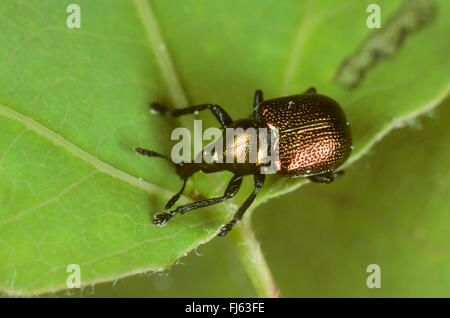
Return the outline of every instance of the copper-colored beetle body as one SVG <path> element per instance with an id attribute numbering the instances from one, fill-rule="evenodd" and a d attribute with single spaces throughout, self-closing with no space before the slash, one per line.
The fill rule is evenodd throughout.
<path id="1" fill-rule="evenodd" d="M 315 93 L 305 93 L 298 95 L 288 96 L 265 101 L 259 107 L 256 116 L 258 120 L 271 128 L 277 128 L 279 132 L 279 167 L 278 174 L 293 176 L 308 176 L 333 171 L 338 167 L 349 157 L 352 147 L 352 141 L 350 127 L 344 113 L 336 101 L 326 96 Z"/>

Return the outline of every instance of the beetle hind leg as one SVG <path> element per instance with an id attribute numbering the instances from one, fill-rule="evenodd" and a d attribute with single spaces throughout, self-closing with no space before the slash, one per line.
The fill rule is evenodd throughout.
<path id="1" fill-rule="evenodd" d="M 182 194 L 185 188 L 187 182 L 187 178 L 184 178 L 183 180 L 183 184 L 181 188 L 167 203 L 165 207 L 165 210 L 167 210 L 169 209 L 178 201 Z"/>
<path id="2" fill-rule="evenodd" d="M 342 170 L 338 171 L 332 172 L 327 172 L 320 174 L 308 177 L 309 180 L 316 183 L 324 183 L 328 184 L 332 182 L 344 174 L 344 171 Z"/>
<path id="3" fill-rule="evenodd" d="M 164 159 L 172 163 L 174 162 L 168 157 L 164 155 L 151 150 L 146 149 L 138 147 L 134 149 L 136 150 L 135 151 L 140 154 L 149 157 L 155 157 L 159 158 Z"/>

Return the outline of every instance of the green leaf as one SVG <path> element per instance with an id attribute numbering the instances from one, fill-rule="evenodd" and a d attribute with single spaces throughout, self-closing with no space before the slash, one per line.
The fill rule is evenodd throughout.
<path id="1" fill-rule="evenodd" d="M 448 60 L 448 1 L 438 1 L 438 15 L 431 24 L 409 36 L 396 54 L 373 68 L 355 90 L 345 91 L 332 80 L 342 61 L 358 48 L 371 31 L 365 26 L 367 1 L 285 1 L 281 2 L 263 1 L 256 3 L 237 1 L 80 1 L 82 23 L 80 29 L 67 29 L 66 24 L 68 1 L 40 1 L 26 2 L 8 0 L 0 4 L 0 163 L 0 289 L 9 294 L 29 295 L 66 288 L 68 264 L 80 264 L 82 283 L 86 285 L 142 272 L 162 270 L 197 246 L 213 238 L 217 230 L 234 212 L 230 205 L 223 205 L 174 218 L 165 228 L 158 228 L 151 224 L 152 215 L 163 208 L 165 201 L 182 185 L 167 163 L 137 156 L 132 149 L 139 146 L 170 154 L 170 131 L 180 124 L 148 114 L 148 101 L 157 101 L 179 107 L 207 102 L 222 104 L 233 118 L 246 117 L 250 111 L 253 91 L 257 88 L 264 89 L 266 99 L 302 91 L 311 86 L 339 101 L 351 122 L 355 148 L 350 164 L 367 152 L 373 144 L 394 128 L 433 108 L 448 94 L 450 66 Z M 188 186 L 187 195 L 192 197 L 197 191 L 206 196 L 218 195 L 223 191 L 228 174 L 212 175 L 198 174 Z M 294 190 L 304 182 L 284 179 L 273 176 L 255 206 L 275 196 Z M 401 6 L 401 1 L 378 1 L 385 19 Z M 209 114 L 202 116 L 204 127 L 216 125 Z M 191 126 L 192 120 L 183 118 L 183 125 Z"/>

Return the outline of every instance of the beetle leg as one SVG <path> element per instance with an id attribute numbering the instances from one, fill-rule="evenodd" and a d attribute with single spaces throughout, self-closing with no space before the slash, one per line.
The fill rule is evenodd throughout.
<path id="1" fill-rule="evenodd" d="M 308 177 L 309 180 L 316 183 L 330 183 L 334 181 L 334 177 L 332 172 L 326 172 L 324 173 Z"/>
<path id="2" fill-rule="evenodd" d="M 218 234 L 218 236 L 223 236 L 225 235 L 231 230 L 238 220 L 241 220 L 243 215 L 249 207 L 253 202 L 258 192 L 262 187 L 264 183 L 265 178 L 265 174 L 255 174 L 254 177 L 255 187 L 253 191 L 249 197 L 246 200 L 235 214 L 231 222 L 223 226 Z"/>
<path id="3" fill-rule="evenodd" d="M 138 147 L 139 148 L 135 148 L 135 151 L 140 154 L 149 157 L 155 157 L 164 159 L 168 161 L 169 161 L 174 164 L 174 163 L 170 158 L 166 156 L 150 150 L 145 149 Z"/>
<path id="4" fill-rule="evenodd" d="M 204 104 L 185 108 L 179 109 L 170 109 L 160 104 L 156 103 L 152 103 L 150 106 L 152 112 L 172 117 L 178 117 L 184 115 L 195 113 L 207 109 L 209 109 L 219 122 L 223 128 L 228 127 L 233 121 L 223 108 L 218 105 L 208 104 Z"/>
<path id="5" fill-rule="evenodd" d="M 260 124 L 263 125 L 259 122 L 261 121 L 260 115 L 258 113 L 258 109 L 259 105 L 263 102 L 263 92 L 260 90 L 256 90 L 254 95 L 253 102 L 253 113 L 252 117 L 256 124 Z"/>
<path id="6" fill-rule="evenodd" d="M 311 87 L 307 89 L 304 93 L 317 93 L 316 89 L 313 87 Z"/>
<path id="7" fill-rule="evenodd" d="M 179 199 L 185 188 L 187 182 L 187 178 L 184 178 L 183 180 L 183 184 L 181 189 L 168 201 L 165 207 L 165 210 L 167 210 L 171 208 Z"/>
<path id="8" fill-rule="evenodd" d="M 313 182 L 320 183 L 328 183 L 326 184 L 333 182 L 334 180 L 335 179 L 343 175 L 345 171 L 341 170 L 340 171 L 332 172 L 327 172 L 320 174 L 312 176 L 309 176 L 308 179 Z"/>
<path id="9" fill-rule="evenodd" d="M 234 175 L 230 181 L 223 196 L 199 201 L 180 206 L 173 210 L 167 213 L 159 213 L 154 216 L 153 223 L 157 225 L 164 226 L 171 218 L 177 214 L 183 214 L 189 211 L 196 209 L 201 208 L 219 203 L 234 197 L 239 190 L 242 183 L 243 177 Z"/>
<path id="10" fill-rule="evenodd" d="M 336 179 L 344 175 L 345 173 L 345 171 L 344 170 L 341 170 L 333 172 L 333 178 Z"/>
<path id="11" fill-rule="evenodd" d="M 254 95 L 253 102 L 253 109 L 255 110 L 263 101 L 263 92 L 260 90 L 256 90 Z"/>

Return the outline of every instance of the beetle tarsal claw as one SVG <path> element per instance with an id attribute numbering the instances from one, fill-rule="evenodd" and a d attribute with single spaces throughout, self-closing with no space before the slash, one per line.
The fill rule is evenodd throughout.
<path id="1" fill-rule="evenodd" d="M 155 215 L 154 218 L 153 222 L 154 224 L 162 227 L 166 225 L 169 220 L 172 216 L 171 214 L 167 213 L 159 213 Z"/>
<path id="2" fill-rule="evenodd" d="M 232 224 L 229 224 L 222 226 L 219 233 L 216 235 L 220 236 L 224 236 L 225 235 L 232 229 L 233 225 Z"/>
<path id="3" fill-rule="evenodd" d="M 161 114 L 162 115 L 166 115 L 170 114 L 170 110 L 166 107 L 160 104 L 156 103 L 151 103 L 150 106 L 150 113 L 157 115 Z"/>

